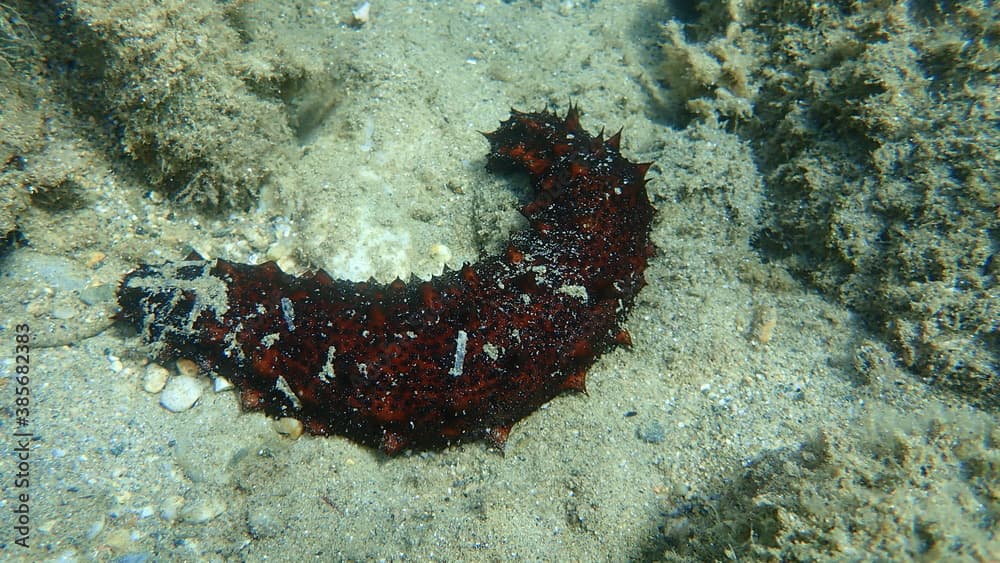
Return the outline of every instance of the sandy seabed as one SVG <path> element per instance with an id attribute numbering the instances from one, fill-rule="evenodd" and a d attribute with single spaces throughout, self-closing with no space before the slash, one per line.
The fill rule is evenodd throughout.
<path id="1" fill-rule="evenodd" d="M 732 105 L 681 119 L 665 84 L 663 22 L 693 18 L 659 2 L 374 2 L 361 22 L 351 2 L 149 4 L 66 3 L 61 8 L 80 44 L 100 46 L 103 64 L 84 89 L 104 90 L 103 103 L 130 108 L 127 116 L 60 93 L 62 81 L 90 75 L 50 56 L 46 71 L 6 85 L 3 127 L 12 143 L 37 131 L 32 157 L 3 168 L 32 198 L 9 203 L 23 239 L 0 256 L 0 396 L 2 400 L 0 559 L 30 561 L 415 561 L 986 560 L 1000 553 L 995 527 L 1000 508 L 1000 457 L 995 412 L 921 382 L 858 314 L 803 282 L 751 244 L 765 212 L 765 181 L 753 144 L 738 134 Z M 485 171 L 486 132 L 515 108 L 566 110 L 570 101 L 583 109 L 585 129 L 624 130 L 622 150 L 632 161 L 653 161 L 648 190 L 658 212 L 652 235 L 657 249 L 628 325 L 634 346 L 605 354 L 588 374 L 588 394 L 563 394 L 514 427 L 502 455 L 481 442 L 391 458 L 338 437 L 290 439 L 260 413 L 241 413 L 236 392 L 172 362 L 151 363 L 148 346 L 112 321 L 115 285 L 135 264 L 181 258 L 190 251 L 247 263 L 272 259 L 295 274 L 317 267 L 347 279 L 425 277 L 499 249 L 519 220 L 516 210 L 524 182 Z M 5 3 L 4 78 L 19 76 L 18 60 L 60 41 L 28 26 L 46 15 Z M 193 407 L 175 414 L 162 407 L 158 379 L 197 376 L 201 394 Z"/>

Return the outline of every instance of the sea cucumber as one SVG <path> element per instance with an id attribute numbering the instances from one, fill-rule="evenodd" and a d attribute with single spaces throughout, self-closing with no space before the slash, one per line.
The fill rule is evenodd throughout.
<path id="1" fill-rule="evenodd" d="M 496 131 L 484 134 L 491 147 L 486 161 L 490 170 L 527 172 L 535 198 L 520 209 L 531 227 L 511 234 L 505 251 L 425 281 L 355 282 L 334 279 L 322 270 L 299 277 L 284 274 L 273 261 L 254 266 L 192 256 L 183 261 L 141 266 L 125 276 L 118 291 L 119 319 L 137 328 L 159 358 L 190 358 L 204 369 L 227 376 L 240 391 L 243 408 L 298 419 L 311 434 L 344 436 L 392 455 L 402 451 L 440 448 L 460 442 L 485 438 L 501 449 L 513 424 L 565 390 L 585 391 L 585 372 L 601 354 L 617 345 L 632 345 L 623 325 L 644 282 L 644 271 L 653 250 L 649 235 L 654 211 L 647 197 L 645 175 L 651 163 L 631 163 L 619 153 L 620 134 L 592 136 L 581 127 L 578 109 L 571 106 L 564 118 L 550 112 L 524 113 L 514 110 Z"/>

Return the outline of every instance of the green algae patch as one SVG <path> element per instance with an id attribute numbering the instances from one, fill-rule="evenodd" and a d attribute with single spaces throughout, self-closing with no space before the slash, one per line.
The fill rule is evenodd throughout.
<path id="1" fill-rule="evenodd" d="M 679 120 L 699 119 L 726 127 L 753 141 L 755 155 L 766 180 L 763 226 L 753 240 L 766 259 L 779 261 L 804 280 L 858 311 L 893 347 L 897 361 L 919 374 L 926 382 L 963 393 L 977 404 L 1000 405 L 1000 262 L 998 258 L 1000 210 L 1000 138 L 997 134 L 1000 15 L 979 2 L 957 2 L 946 5 L 886 1 L 861 4 L 759 1 L 706 4 L 692 21 L 665 25 L 661 78 L 680 109 Z"/>

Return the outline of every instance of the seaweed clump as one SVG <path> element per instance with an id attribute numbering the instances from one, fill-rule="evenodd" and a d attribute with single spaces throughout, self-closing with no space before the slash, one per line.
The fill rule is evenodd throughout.
<path id="1" fill-rule="evenodd" d="M 751 140 L 766 180 L 763 225 L 753 239 L 764 259 L 781 262 L 802 279 L 858 311 L 893 347 L 897 360 L 932 384 L 960 392 L 977 404 L 1000 407 L 1000 228 L 1000 138 L 997 134 L 1000 13 L 981 2 L 908 2 L 891 0 L 863 3 L 760 0 L 700 4 L 698 13 L 685 24 L 673 22 L 665 26 L 663 80 L 680 111 L 678 120 L 699 120 L 720 124 Z"/>

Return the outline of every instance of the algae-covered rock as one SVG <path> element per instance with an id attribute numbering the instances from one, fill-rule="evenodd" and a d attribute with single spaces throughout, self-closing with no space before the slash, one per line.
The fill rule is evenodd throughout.
<path id="1" fill-rule="evenodd" d="M 21 22 L 15 8 L 0 4 L 0 241 L 5 241 L 16 229 L 16 217 L 27 205 L 28 193 L 24 186 L 25 169 L 27 165 L 26 156 L 40 150 L 43 145 L 42 128 L 43 124 L 42 115 L 34 106 L 36 97 L 35 87 L 24 75 L 25 60 L 32 55 L 32 37 L 30 29 Z"/>
<path id="2" fill-rule="evenodd" d="M 975 403 L 1000 405 L 1000 229 L 1000 191 L 1000 137 L 997 133 L 1000 14 L 979 2 L 925 3 L 890 1 L 857 4 L 764 0 L 747 2 L 705 3 L 695 22 L 665 26 L 663 79 L 692 116 L 720 122 L 754 141 L 756 155 L 767 181 L 764 226 L 754 239 L 765 258 L 780 260 L 805 280 L 857 310 L 894 346 L 898 360 L 930 383 L 966 393 Z"/>
<path id="3" fill-rule="evenodd" d="M 37 113 L 31 112 L 25 108 L 26 98 L 22 91 L 26 86 L 14 80 L 11 72 L 0 63 L 0 160 L 0 220 L 0 239 L 6 238 L 7 234 L 16 231 L 16 217 L 27 205 L 27 192 L 23 187 L 25 161 L 23 155 L 31 151 L 37 150 L 41 121 Z"/>
<path id="4" fill-rule="evenodd" d="M 322 79 L 321 63 L 307 61 L 257 38 L 250 18 L 243 17 L 241 3 L 224 3 L 207 0 L 183 1 L 79 1 L 71 3 L 70 17 L 81 31 L 85 30 L 95 54 L 86 55 L 103 68 L 98 80 L 103 97 L 102 103 L 120 128 L 120 144 L 125 153 L 138 162 L 150 185 L 183 201 L 212 206 L 246 206 L 251 203 L 274 170 L 295 150 L 293 127 L 300 125 L 293 109 L 302 86 Z"/>
<path id="5" fill-rule="evenodd" d="M 871 412 L 867 425 L 819 432 L 796 447 L 769 450 L 720 480 L 719 488 L 704 495 L 672 499 L 661 529 L 660 545 L 649 548 L 648 559 L 665 561 L 710 560 L 923 560 L 930 561 L 985 560 L 1000 549 L 1000 541 L 992 529 L 1000 513 L 1000 452 L 991 446 L 1000 436 L 987 414 L 935 409 L 929 413 L 900 414 L 890 409 Z"/>
<path id="6" fill-rule="evenodd" d="M 51 85 L 43 78 L 46 74 L 41 40 L 26 18 L 35 15 L 32 6 L 0 3 L 0 246 L 13 239 L 18 217 L 33 203 L 51 207 L 59 207 L 75 200 L 73 176 L 78 168 L 76 160 L 69 154 L 73 152 L 54 140 L 58 137 L 54 123 L 61 123 L 58 110 L 52 102 Z"/>

